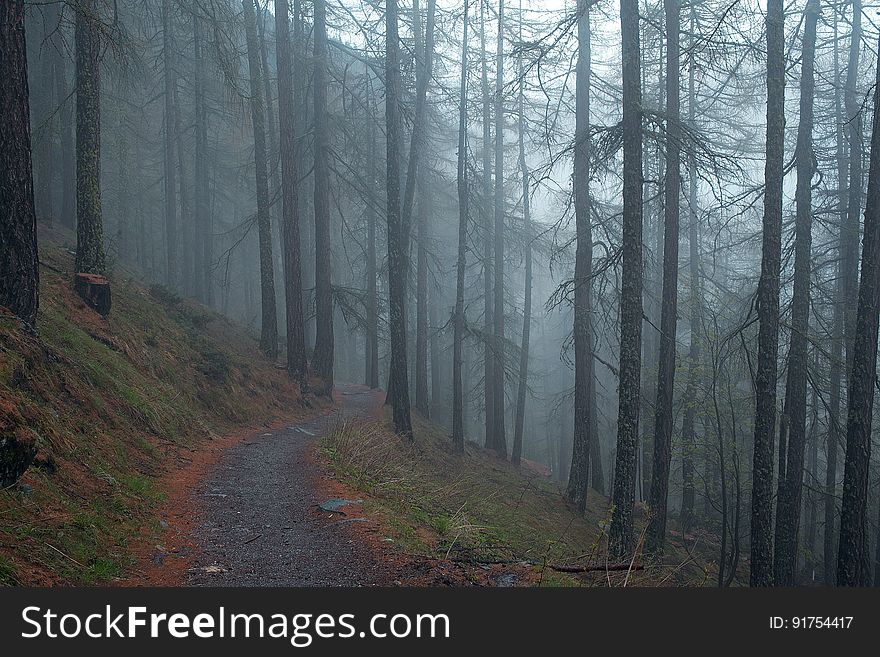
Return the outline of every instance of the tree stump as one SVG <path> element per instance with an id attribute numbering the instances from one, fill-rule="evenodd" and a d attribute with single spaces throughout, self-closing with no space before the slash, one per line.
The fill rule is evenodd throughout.
<path id="1" fill-rule="evenodd" d="M 98 274 L 84 273 L 76 273 L 74 283 L 74 288 L 78 295 L 82 298 L 85 303 L 98 312 L 101 316 L 106 317 L 109 313 L 112 301 L 110 284 L 107 278 Z"/>

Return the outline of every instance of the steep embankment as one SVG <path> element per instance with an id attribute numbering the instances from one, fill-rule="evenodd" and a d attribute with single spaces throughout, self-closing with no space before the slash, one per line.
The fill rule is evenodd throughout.
<path id="1" fill-rule="evenodd" d="M 53 246 L 41 247 L 41 294 L 37 336 L 24 332 L 15 318 L 0 312 L 0 438 L 15 435 L 20 440 L 34 439 L 39 450 L 35 462 L 17 484 L 0 491 L 0 584 L 104 583 L 122 575 L 133 562 L 132 551 L 138 535 L 158 529 L 155 511 L 165 494 L 159 479 L 186 458 L 187 450 L 203 441 L 240 428 L 262 426 L 280 418 L 306 414 L 298 392 L 283 372 L 259 354 L 255 339 L 219 315 L 156 286 L 148 289 L 118 273 L 113 278 L 113 309 L 106 320 L 87 308 L 71 290 L 73 260 L 66 250 Z"/>

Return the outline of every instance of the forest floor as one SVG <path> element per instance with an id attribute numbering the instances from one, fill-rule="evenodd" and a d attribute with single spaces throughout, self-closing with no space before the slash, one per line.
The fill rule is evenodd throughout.
<path id="1" fill-rule="evenodd" d="M 291 383 L 285 372 L 260 354 L 255 336 L 205 307 L 179 297 L 160 286 L 145 287 L 133 273 L 115 265 L 111 274 L 113 306 L 106 320 L 87 307 L 72 290 L 74 236 L 56 230 L 49 233 L 41 226 L 41 293 L 36 335 L 23 329 L 15 318 L 0 311 L 0 439 L 9 434 L 31 437 L 38 447 L 36 460 L 17 484 L 0 492 L 0 585 L 106 584 L 123 580 L 138 563 L 145 539 L 163 531 L 159 510 L 175 494 L 170 482 L 190 464 L 218 458 L 226 448 L 263 427 L 279 426 L 324 411 L 328 404 L 301 397 L 298 386 Z"/>
<path id="2" fill-rule="evenodd" d="M 681 535 L 672 531 L 662 560 L 651 561 L 640 556 L 619 564 L 608 558 L 606 530 L 611 517 L 609 499 L 591 490 L 585 515 L 566 502 L 558 485 L 540 465 L 525 460 L 519 469 L 475 443 L 467 442 L 465 456 L 453 455 L 448 431 L 414 413 L 414 440 L 411 444 L 394 435 L 387 409 L 378 418 L 345 422 L 320 441 L 320 456 L 346 489 L 346 496 L 363 500 L 358 512 L 375 524 L 368 537 L 385 552 L 405 555 L 410 585 L 554 586 L 711 586 L 714 575 L 715 536 L 689 534 L 683 542 Z M 643 505 L 635 506 L 635 529 L 640 546 L 643 542 L 647 518 Z"/>
<path id="3" fill-rule="evenodd" d="M 147 540 L 141 555 L 141 565 L 125 583 L 141 585 L 275 586 L 346 586 L 388 584 L 394 582 L 395 564 L 377 558 L 370 544 L 348 530 L 348 524 L 367 520 L 348 516 L 359 508 L 356 500 L 337 509 L 331 502 L 326 512 L 319 505 L 330 500 L 341 502 L 340 492 L 314 457 L 315 441 L 344 421 L 374 417 L 383 402 L 378 392 L 357 386 L 338 386 L 334 392 L 335 407 L 317 416 L 243 436 L 232 435 L 217 451 L 205 452 L 171 476 L 169 497 L 159 514 L 164 531 L 159 545 Z"/>
<path id="4" fill-rule="evenodd" d="M 41 301 L 37 335 L 23 330 L 15 318 L 0 313 L 0 436 L 30 434 L 38 448 L 36 461 L 17 484 L 0 492 L 0 585 L 417 585 L 421 586 L 704 585 L 712 579 L 713 536 L 673 536 L 663 564 L 609 562 L 606 555 L 607 498 L 591 492 L 586 516 L 567 505 L 556 483 L 537 465 L 526 462 L 518 469 L 469 441 L 464 458 L 451 454 L 447 431 L 414 414 L 415 442 L 405 442 L 393 434 L 381 392 L 358 386 L 337 385 L 333 402 L 304 398 L 282 370 L 259 353 L 254 336 L 203 306 L 180 298 L 159 286 L 146 288 L 118 269 L 113 276 L 113 307 L 108 318 L 99 317 L 73 293 L 71 250 L 55 235 L 41 237 Z M 637 507 L 636 532 L 644 532 L 645 514 Z"/>
<path id="5" fill-rule="evenodd" d="M 334 408 L 320 415 L 244 436 L 236 434 L 197 452 L 192 461 L 171 473 L 164 486 L 170 492 L 159 513 L 162 533 L 143 537 L 138 564 L 123 585 L 266 586 L 371 586 L 418 585 L 422 586 L 503 585 L 534 582 L 534 572 L 521 564 L 485 564 L 433 558 L 412 551 L 393 537 L 385 518 L 349 484 L 335 474 L 321 445 L 351 427 L 372 426 L 383 418 L 383 392 L 360 386 L 341 384 L 334 391 Z"/>

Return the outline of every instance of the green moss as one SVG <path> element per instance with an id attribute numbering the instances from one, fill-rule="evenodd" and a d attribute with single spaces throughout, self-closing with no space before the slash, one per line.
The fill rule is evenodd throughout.
<path id="1" fill-rule="evenodd" d="M 129 493 L 143 500 L 150 501 L 160 501 L 164 499 L 165 495 L 156 485 L 152 479 L 136 474 L 124 474 L 120 476 L 120 482 Z"/>

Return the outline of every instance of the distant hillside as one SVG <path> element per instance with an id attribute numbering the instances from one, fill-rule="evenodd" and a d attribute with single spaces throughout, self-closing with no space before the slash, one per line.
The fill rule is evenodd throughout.
<path id="1" fill-rule="evenodd" d="M 71 290 L 73 259 L 62 247 L 41 244 L 41 288 L 38 336 L 24 332 L 16 319 L 0 311 L 0 440 L 10 436 L 35 441 L 38 451 L 35 462 L 17 484 L 0 491 L 0 584 L 43 585 L 65 583 L 99 583 L 122 575 L 131 563 L 130 549 L 135 536 L 153 521 L 151 513 L 163 495 L 155 481 L 167 468 L 168 457 L 185 447 L 228 431 L 302 413 L 300 394 L 283 371 L 260 355 L 254 338 L 216 313 L 159 287 L 145 288 L 122 274 L 112 276 L 113 307 L 107 321 L 88 308 Z"/>

